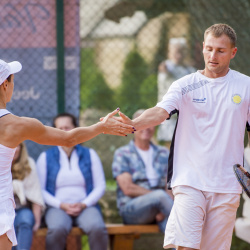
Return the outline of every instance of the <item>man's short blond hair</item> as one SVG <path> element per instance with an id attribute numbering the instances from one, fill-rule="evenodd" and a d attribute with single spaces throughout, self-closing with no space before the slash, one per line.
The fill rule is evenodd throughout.
<path id="1" fill-rule="evenodd" d="M 215 24 L 206 29 L 205 33 L 204 34 L 204 42 L 207 36 L 207 35 L 211 33 L 214 37 L 219 37 L 223 35 L 224 33 L 230 40 L 233 48 L 234 47 L 236 46 L 237 36 L 235 30 L 233 28 L 226 24 L 218 23 L 220 24 Z"/>

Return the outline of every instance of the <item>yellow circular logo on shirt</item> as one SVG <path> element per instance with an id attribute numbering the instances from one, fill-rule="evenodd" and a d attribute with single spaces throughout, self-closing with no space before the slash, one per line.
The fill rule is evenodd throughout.
<path id="1" fill-rule="evenodd" d="M 242 100 L 240 95 L 236 94 L 232 96 L 232 99 L 233 103 L 238 104 L 240 104 Z"/>

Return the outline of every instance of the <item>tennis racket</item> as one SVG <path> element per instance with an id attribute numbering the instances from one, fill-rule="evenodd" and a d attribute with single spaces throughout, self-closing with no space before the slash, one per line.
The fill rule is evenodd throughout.
<path id="1" fill-rule="evenodd" d="M 250 173 L 248 173 L 246 169 L 239 164 L 235 164 L 233 167 L 236 177 L 243 189 L 249 198 L 250 198 Z"/>

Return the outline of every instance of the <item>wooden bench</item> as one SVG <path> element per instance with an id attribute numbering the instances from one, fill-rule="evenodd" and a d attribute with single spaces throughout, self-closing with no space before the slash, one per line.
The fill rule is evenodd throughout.
<path id="1" fill-rule="evenodd" d="M 133 246 L 134 240 L 139 238 L 141 234 L 158 233 L 160 232 L 158 226 L 159 225 L 135 225 L 113 224 L 106 224 L 106 226 L 109 236 L 110 250 L 133 250 Z M 81 250 L 82 246 L 81 245 L 81 238 L 84 233 L 80 228 L 74 227 L 68 236 L 66 250 Z M 45 239 L 47 232 L 47 228 L 41 228 L 36 232 L 34 236 L 31 250 L 46 250 L 45 243 Z"/>

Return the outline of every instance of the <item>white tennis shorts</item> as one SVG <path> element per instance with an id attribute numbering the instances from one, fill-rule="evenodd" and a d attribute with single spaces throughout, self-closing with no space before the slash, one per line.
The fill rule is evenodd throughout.
<path id="1" fill-rule="evenodd" d="M 2 235 L 7 234 L 7 235 L 13 246 L 17 245 L 17 241 L 15 232 L 14 227 L 15 212 L 14 207 L 15 206 L 14 202 L 10 199 L 9 199 L 2 202 L 1 201 L 0 208 L 0 235 Z"/>
<path id="2" fill-rule="evenodd" d="M 207 192 L 198 190 L 189 186 L 178 186 L 173 188 L 173 193 L 175 197 L 173 206 L 166 226 L 164 242 L 164 249 L 172 248 L 180 246 L 204 250 L 209 250 L 213 249 L 220 250 L 230 250 L 233 230 L 236 217 L 236 212 L 239 205 L 240 198 L 240 194 L 231 194 Z"/>

